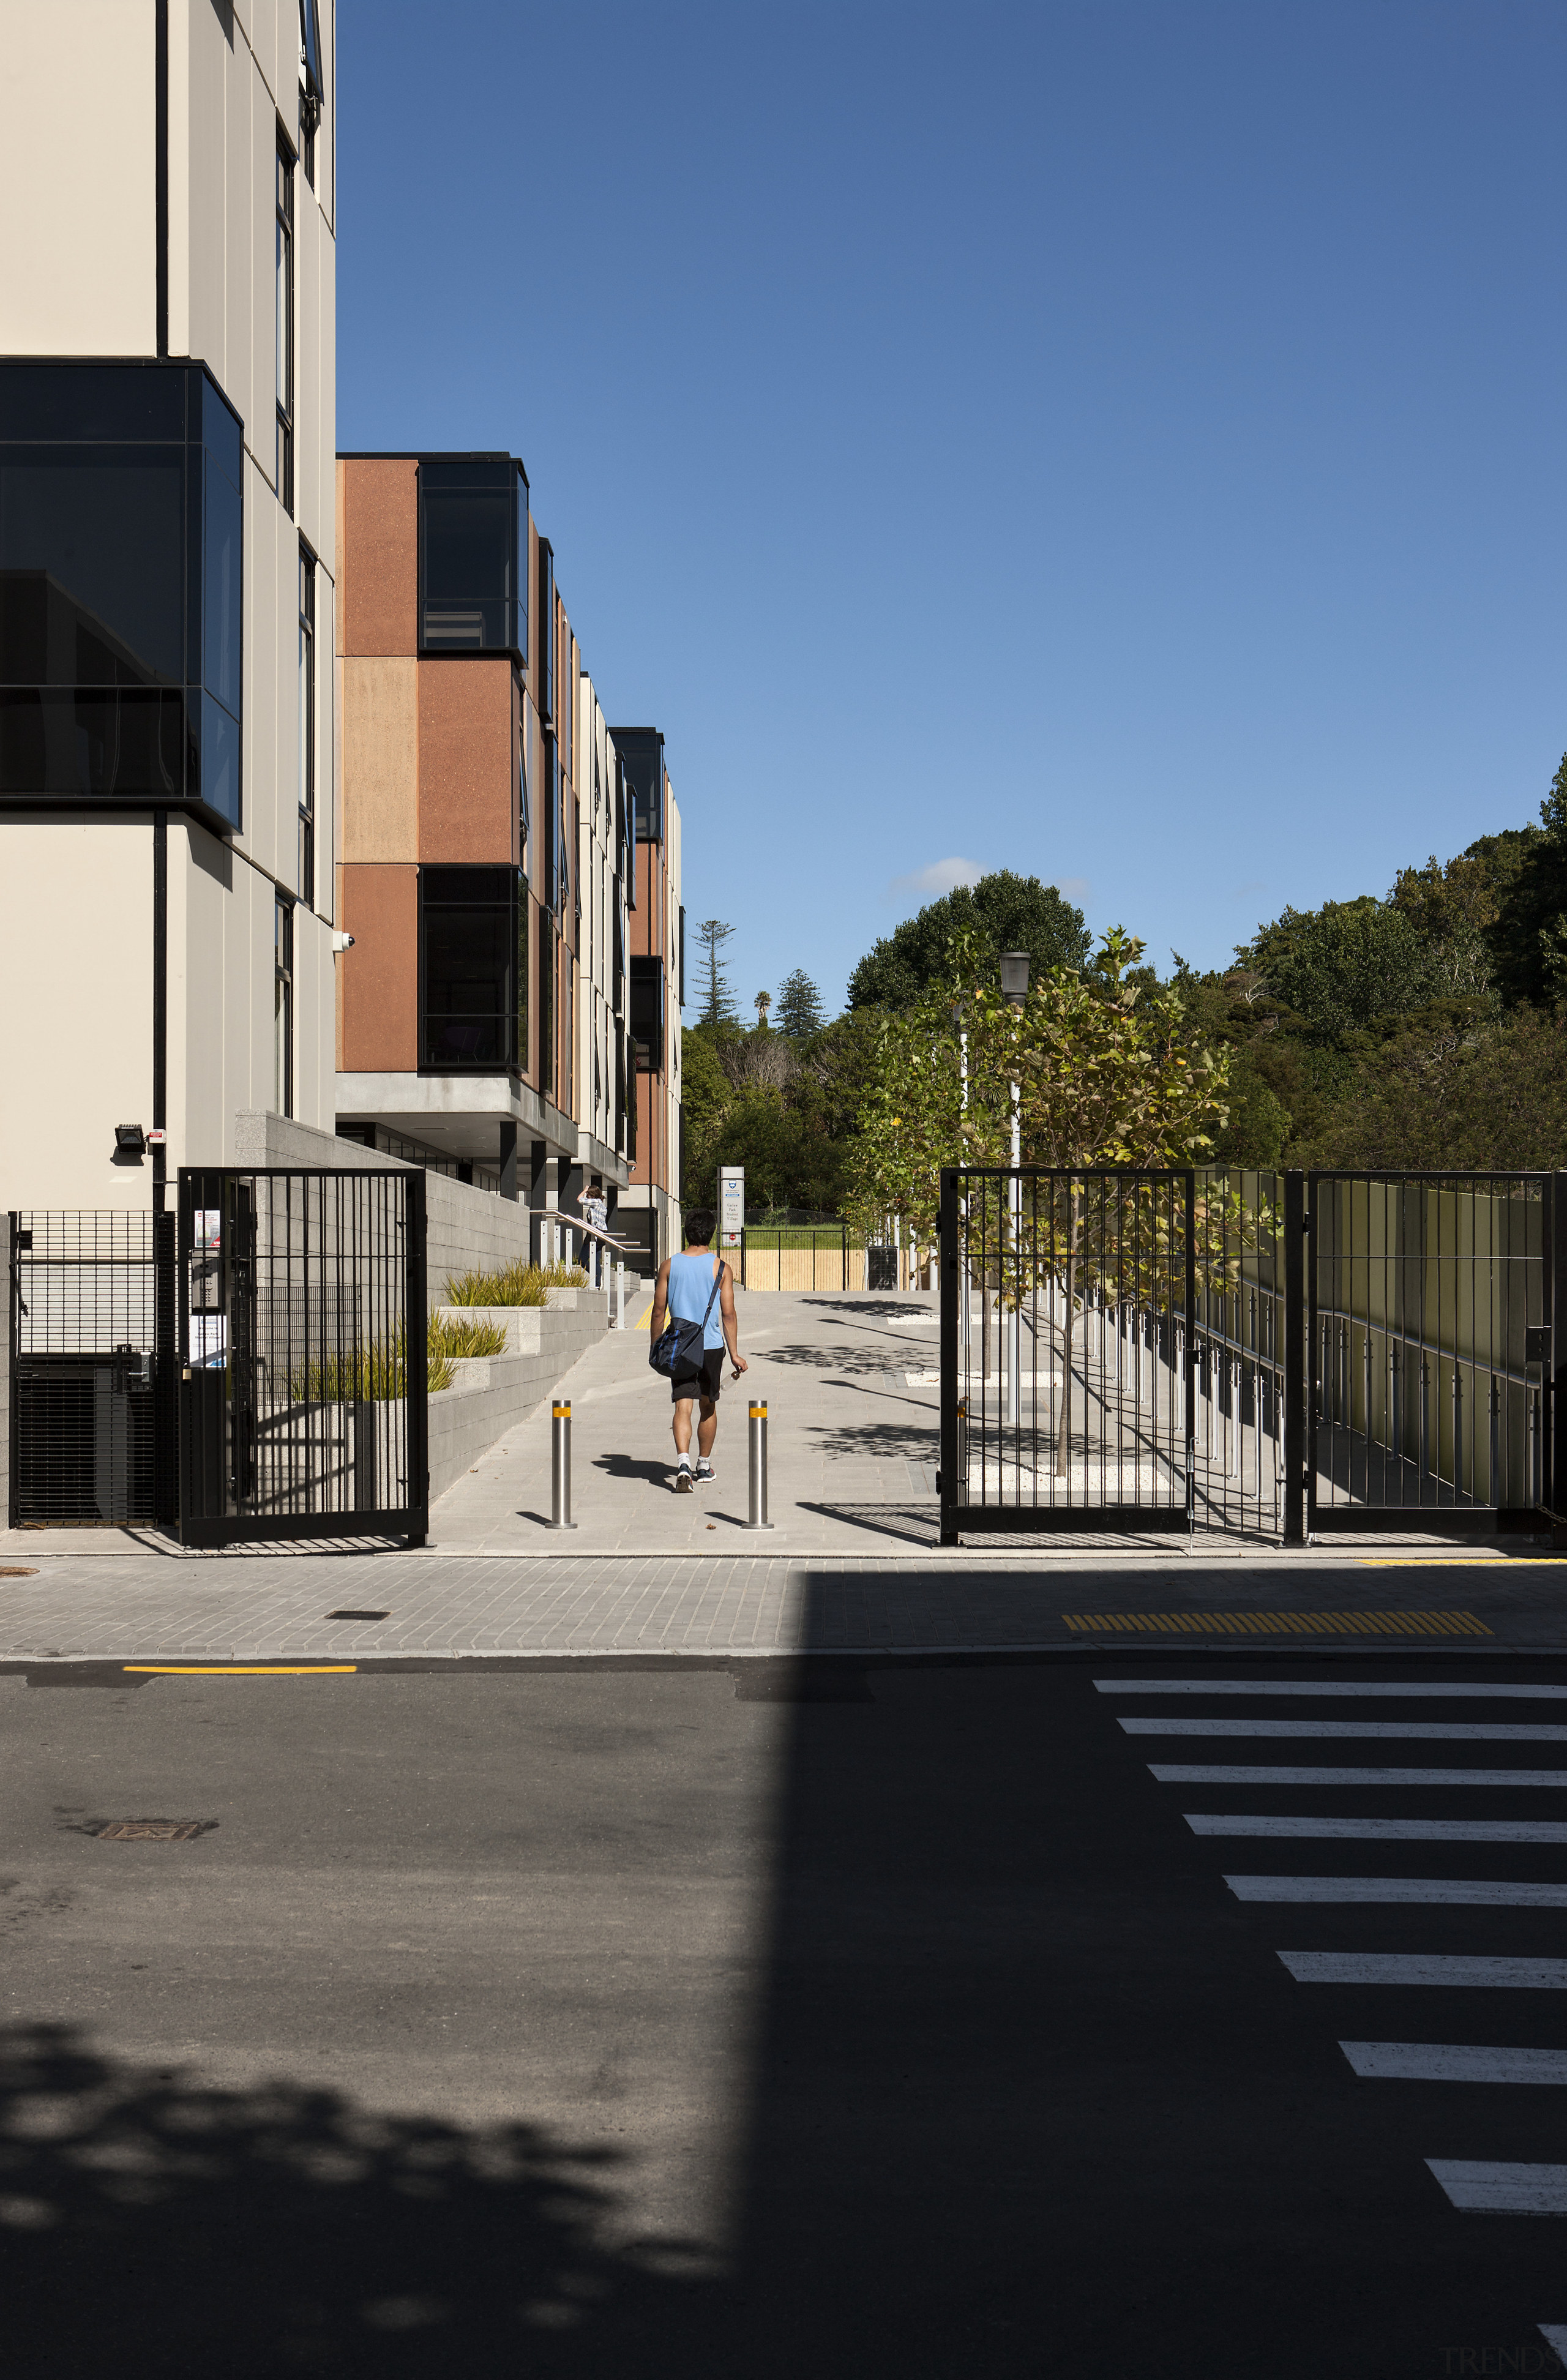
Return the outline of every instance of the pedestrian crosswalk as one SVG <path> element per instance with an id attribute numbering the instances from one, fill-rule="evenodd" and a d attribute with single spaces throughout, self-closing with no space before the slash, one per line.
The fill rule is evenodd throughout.
<path id="1" fill-rule="evenodd" d="M 1549 1955 L 1549 1912 L 1567 1909 L 1567 1873 L 1540 1873 L 1539 1852 L 1567 1847 L 1567 1820 L 1529 1815 L 1534 1797 L 1567 1788 L 1567 1764 L 1537 1767 L 1541 1747 L 1567 1744 L 1567 1725 L 1553 1722 L 1552 1706 L 1567 1699 L 1567 1683 L 1507 1679 L 1287 1677 L 1095 1678 L 1097 1693 L 1132 1706 L 1115 1717 L 1124 1737 L 1211 1743 L 1213 1755 L 1194 1761 L 1149 1759 L 1147 1771 L 1159 1786 L 1222 1788 L 1237 1806 L 1184 1810 L 1184 1825 L 1199 1839 L 1266 1839 L 1297 1873 L 1221 1875 L 1233 1899 L 1257 1911 L 1321 1908 L 1325 1928 L 1338 1909 L 1351 1938 L 1341 1947 L 1272 1947 L 1284 1972 L 1308 1992 L 1309 2022 L 1331 1991 L 1452 1993 L 1434 2031 L 1467 2030 L 1478 2007 L 1494 2031 L 1537 2035 L 1532 2041 L 1340 2040 L 1352 2074 L 1369 2082 L 1440 2084 L 1500 2094 L 1497 2147 L 1507 2147 L 1505 2108 L 1532 2104 L 1517 2086 L 1567 2086 L 1560 2003 L 1511 1997 L 1567 1992 L 1567 1958 Z M 1440 2136 L 1420 2143 L 1423 2167 L 1455 2213 L 1567 2216 L 1567 2163 L 1447 2156 Z M 1355 1874 L 1354 1845 L 1462 1846 L 1463 1874 Z M 1381 1912 L 1382 1943 L 1403 1926 L 1408 1947 L 1357 1947 L 1352 1936 Z M 1296 1747 L 1289 1765 L 1259 1765 L 1242 1747 L 1271 1740 Z M 1399 1755 L 1406 1745 L 1452 1745 L 1443 1766 L 1419 1766 Z M 1387 1815 L 1347 1801 L 1362 1789 L 1394 1804 Z M 1560 2351 L 1567 2349 L 1567 2328 L 1542 2323 L 1538 2330 Z M 1355 1766 L 1334 1759 L 1349 1744 L 1366 1746 Z M 1493 1817 L 1484 1804 L 1504 1794 L 1518 1797 Z M 1233 1742 L 1242 1758 L 1224 1759 L 1220 1746 Z M 1435 1857 L 1413 1849 L 1411 1869 Z"/>

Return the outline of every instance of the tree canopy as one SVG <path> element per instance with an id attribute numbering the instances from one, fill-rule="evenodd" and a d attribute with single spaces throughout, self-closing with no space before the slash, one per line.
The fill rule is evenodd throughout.
<path id="1" fill-rule="evenodd" d="M 796 968 L 786 977 L 779 987 L 777 1004 L 777 1028 L 794 1040 L 808 1040 L 823 1029 L 826 1020 L 820 992 L 815 983 L 803 970 Z"/>
<path id="2" fill-rule="evenodd" d="M 695 931 L 701 953 L 700 968 L 703 979 L 700 1022 L 712 1027 L 735 1017 L 735 1004 L 723 960 L 724 946 L 736 930 L 732 924 L 713 918 L 699 922 Z"/>
<path id="3" fill-rule="evenodd" d="M 1002 950 L 1028 950 L 1035 978 L 1054 968 L 1081 966 L 1091 942 L 1082 912 L 1037 878 L 1002 869 L 983 877 L 974 887 L 961 886 L 901 924 L 859 961 L 849 979 L 848 1001 L 851 1010 L 876 1006 L 903 1011 L 915 1006 L 931 987 L 950 975 L 952 948 L 958 936 L 967 937 L 977 964 L 993 973 Z"/>

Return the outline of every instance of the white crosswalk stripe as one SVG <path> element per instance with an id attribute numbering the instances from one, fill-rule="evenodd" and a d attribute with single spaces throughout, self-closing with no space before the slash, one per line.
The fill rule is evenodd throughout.
<path id="1" fill-rule="evenodd" d="M 1418 1987 L 1567 1989 L 1567 1960 L 1541 1958 L 1280 1950 L 1278 1957 L 1298 1982 Z"/>
<path id="2" fill-rule="evenodd" d="M 1567 1843 L 1567 1821 L 1454 1820 L 1209 1814 L 1184 1813 L 1185 1822 L 1198 1835 L 1381 1840 Z"/>
<path id="3" fill-rule="evenodd" d="M 1528 1746 L 1567 1744 L 1567 1726 L 1523 1716 L 1512 1721 L 1466 1715 L 1440 1718 L 1224 1716 L 1237 1700 L 1296 1698 L 1362 1706 L 1437 1699 L 1480 1714 L 1502 1701 L 1549 1706 L 1567 1700 L 1567 1683 L 1441 1678 L 1237 1678 L 1213 1679 L 1094 1678 L 1100 1696 L 1178 1696 L 1185 1713 L 1115 1715 L 1124 1736 L 1315 1742 L 1438 1742 Z M 1567 1761 L 1555 1767 L 1264 1765 L 1223 1761 L 1148 1763 L 1148 1775 L 1158 1782 L 1232 1789 L 1288 1788 L 1295 1807 L 1279 1811 L 1184 1811 L 1192 1835 L 1302 1842 L 1494 1845 L 1567 1849 L 1567 1818 L 1327 1815 L 1315 1805 L 1323 1793 L 1367 1787 L 1379 1793 L 1528 1794 L 1567 1788 Z M 1567 1878 L 1501 1875 L 1434 1877 L 1318 1874 L 1223 1876 L 1223 1882 L 1240 1903 L 1363 1909 L 1370 1925 L 1378 1909 L 1425 1909 L 1424 1931 L 1446 1910 L 1496 1913 L 1486 1926 L 1567 1907 Z M 1505 1991 L 1527 2026 L 1530 1992 L 1567 1992 L 1567 1958 L 1513 1954 L 1504 1937 L 1496 1950 L 1279 1949 L 1275 1956 L 1296 1983 L 1340 1989 Z M 1354 2074 L 1370 2085 L 1404 2082 L 1438 2086 L 1567 2086 L 1567 2049 L 1548 2046 L 1344 2040 L 1339 2045 Z M 1567 2216 L 1567 2165 L 1427 2157 L 1423 2159 L 1453 2211 Z M 1567 2325 L 1545 2325 L 1538 2331 L 1567 2363 Z M 1207 1697 L 1222 1698 L 1212 1716 L 1191 1708 Z"/>
<path id="4" fill-rule="evenodd" d="M 1567 2051 L 1549 2048 L 1493 2047 L 1458 2045 L 1341 2041 L 1339 2046 L 1357 2075 L 1372 2079 L 1402 2079 L 1567 2086 Z"/>
<path id="5" fill-rule="evenodd" d="M 1212 1718 L 1145 1718 L 1122 1717 L 1117 1723 L 1126 1734 L 1143 1735 L 1330 1740 L 1374 1738 L 1403 1740 L 1480 1741 L 1504 1742 L 1567 1742 L 1567 1725 L 1419 1721 L 1415 1722 Z"/>
<path id="6" fill-rule="evenodd" d="M 1355 1785 L 1426 1787 L 1567 1788 L 1567 1769 L 1479 1769 L 1384 1767 L 1336 1767 L 1149 1764 L 1150 1774 L 1162 1782 L 1232 1783 L 1240 1786 L 1272 1784 L 1329 1786 Z"/>
<path id="7" fill-rule="evenodd" d="M 1500 1906 L 1567 1907 L 1567 1885 L 1499 1882 L 1476 1879 L 1439 1879 L 1385 1877 L 1323 1877 L 1228 1876 L 1223 1879 L 1238 1899 L 1248 1900 L 1346 1903 L 1423 1902 Z"/>
<path id="8" fill-rule="evenodd" d="M 1267 1681 L 1229 1678 L 1221 1680 L 1093 1680 L 1097 1692 L 1107 1694 L 1148 1694 L 1162 1695 L 1348 1698 L 1446 1698 L 1481 1701 L 1497 1698 L 1539 1701 L 1567 1700 L 1567 1684 L 1525 1685 L 1507 1682 L 1456 1683 L 1452 1682 Z"/>
<path id="9" fill-rule="evenodd" d="M 1463 2211 L 1550 2216 L 1567 2215 L 1567 2165 L 1523 2164 L 1426 2159 L 1427 2164 L 1454 2207 Z"/>

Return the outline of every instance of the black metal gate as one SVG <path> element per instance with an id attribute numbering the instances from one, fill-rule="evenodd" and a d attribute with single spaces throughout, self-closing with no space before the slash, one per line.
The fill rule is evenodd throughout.
<path id="1" fill-rule="evenodd" d="M 1567 1219 L 1556 1175 L 1303 1174 L 1210 1167 L 1160 1172 L 954 1169 L 941 1174 L 941 1527 L 943 1544 L 973 1532 L 1209 1527 L 1300 1540 L 1332 1531 L 1537 1529 L 1554 1525 L 1554 1432 L 1567 1423 L 1567 1395 L 1555 1397 L 1554 1348 L 1567 1349 L 1567 1319 L 1554 1311 L 1567 1283 L 1554 1244 Z"/>
<path id="2" fill-rule="evenodd" d="M 145 1524 L 173 1519 L 175 1500 L 172 1444 L 174 1219 L 141 1210 L 23 1210 L 8 1215 L 10 1479 L 8 1522 L 11 1526 L 85 1526 Z"/>
<path id="3" fill-rule="evenodd" d="M 307 1536 L 395 1535 L 419 1544 L 428 1527 L 424 1175 L 419 1172 L 180 1170 L 178 1189 L 179 1529 L 184 1543 L 199 1546 Z"/>

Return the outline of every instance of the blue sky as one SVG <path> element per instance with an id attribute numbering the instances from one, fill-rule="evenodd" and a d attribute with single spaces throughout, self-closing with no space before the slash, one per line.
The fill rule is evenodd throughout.
<path id="1" fill-rule="evenodd" d="M 1396 868 L 1534 816 L 1566 743 L 1561 128 L 1567 11 L 1500 0 L 1059 6 L 521 6 L 488 0 L 339 0 L 339 442 L 344 447 L 506 446 L 523 457 L 565 600 L 611 719 L 660 724 L 684 820 L 687 917 L 731 920 L 734 984 L 744 1003 L 802 965 L 835 1009 L 856 958 L 955 875 L 1004 865 L 1063 883 L 1089 916 L 1209 965 L 1279 908 L 1388 889 Z"/>

